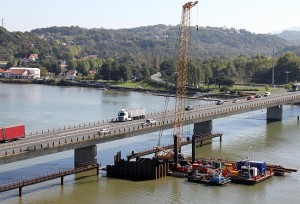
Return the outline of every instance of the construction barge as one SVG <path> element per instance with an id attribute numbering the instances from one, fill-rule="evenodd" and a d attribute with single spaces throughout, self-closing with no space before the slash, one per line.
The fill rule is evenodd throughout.
<path id="1" fill-rule="evenodd" d="M 192 165 L 191 169 L 187 169 L 188 173 L 188 181 L 203 183 L 208 183 L 207 180 L 211 180 L 210 183 L 217 185 L 223 185 L 230 182 L 235 183 L 250 185 L 256 184 L 261 182 L 274 176 L 282 176 L 286 173 L 297 172 L 297 169 L 285 168 L 283 166 L 266 164 L 266 162 L 249 160 L 233 161 L 226 160 L 222 159 L 211 159 L 197 159 L 195 163 Z"/>
<path id="2" fill-rule="evenodd" d="M 115 158 L 114 165 L 108 165 L 106 169 L 108 177 L 118 178 L 138 181 L 145 180 L 158 179 L 167 176 L 179 177 L 187 179 L 190 182 L 200 183 L 208 185 L 213 185 L 222 186 L 231 183 L 235 183 L 249 185 L 253 185 L 261 182 L 274 176 L 284 176 L 285 173 L 297 172 L 297 169 L 286 168 L 280 165 L 268 164 L 266 162 L 249 160 L 234 161 L 226 159 L 202 158 L 198 159 L 197 158 L 193 164 L 191 158 L 184 159 L 183 157 L 176 166 L 174 160 L 160 159 L 156 157 L 150 158 L 138 158 L 134 161 L 121 159 L 121 152 L 118 152 Z"/>
<path id="3" fill-rule="evenodd" d="M 286 168 L 280 165 L 268 164 L 262 161 L 254 161 L 250 159 L 250 155 L 246 160 L 235 161 L 226 159 L 202 158 L 196 159 L 195 156 L 196 143 L 202 141 L 216 137 L 220 137 L 221 142 L 221 134 L 210 134 L 212 133 L 199 136 L 193 136 L 191 140 L 188 137 L 186 141 L 181 141 L 181 146 L 183 145 L 192 144 L 192 158 L 184 158 L 182 154 L 174 148 L 178 145 L 176 136 L 174 139 L 174 145 L 158 146 L 141 152 L 132 151 L 131 154 L 127 155 L 127 160 L 121 158 L 121 154 L 120 152 L 115 156 L 114 165 L 107 165 L 107 176 L 133 180 L 142 180 L 157 179 L 168 176 L 187 178 L 188 182 L 194 182 L 212 185 L 217 185 L 221 186 L 230 183 L 237 183 L 251 185 L 261 182 L 274 176 L 282 176 L 286 173 L 297 172 L 297 169 Z M 141 158 L 145 156 L 150 154 L 154 154 L 153 158 Z"/>

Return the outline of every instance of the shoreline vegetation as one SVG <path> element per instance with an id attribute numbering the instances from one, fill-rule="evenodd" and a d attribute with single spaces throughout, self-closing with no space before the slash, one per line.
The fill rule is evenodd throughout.
<path id="1" fill-rule="evenodd" d="M 95 88 L 102 90 L 112 89 L 120 91 L 132 91 L 145 92 L 150 93 L 154 95 L 166 96 L 170 96 L 172 97 L 176 96 L 176 89 L 174 85 L 169 85 L 169 86 L 164 83 L 158 82 L 151 80 L 147 80 L 136 82 L 117 83 L 113 83 L 106 81 L 90 81 L 86 80 L 78 81 L 74 81 L 62 79 L 5 79 L 1 78 L 0 83 L 29 84 L 39 84 L 59 86 L 73 86 Z M 193 98 L 197 99 L 202 98 L 218 98 L 227 99 L 252 95 L 260 94 L 266 91 L 265 89 L 265 85 L 251 85 L 237 85 L 233 86 L 230 90 L 224 92 L 220 92 L 218 86 L 214 85 L 209 87 L 202 87 L 198 88 L 194 87 L 187 87 L 186 94 L 187 98 Z M 270 91 L 278 91 L 282 90 L 282 87 L 275 88 L 270 88 Z"/>

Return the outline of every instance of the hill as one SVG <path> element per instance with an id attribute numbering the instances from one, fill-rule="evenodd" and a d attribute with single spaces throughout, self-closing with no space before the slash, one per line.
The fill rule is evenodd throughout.
<path id="1" fill-rule="evenodd" d="M 276 36 L 286 40 L 290 42 L 295 45 L 300 45 L 300 31 L 292 30 L 286 30 L 278 34 L 276 34 Z"/>
<path id="2" fill-rule="evenodd" d="M 36 29 L 27 34 L 33 35 L 46 40 L 58 49 L 62 49 L 67 46 L 71 47 L 77 46 L 78 52 L 76 57 L 82 57 L 88 55 L 96 55 L 102 58 L 115 57 L 131 56 L 136 59 L 147 61 L 152 60 L 157 57 L 162 58 L 172 58 L 176 55 L 175 51 L 177 50 L 179 31 L 179 26 L 154 25 L 156 26 L 150 26 L 127 29 L 116 29 L 116 30 L 100 28 L 88 29 L 77 27 L 55 27 Z M 274 35 L 260 34 L 256 34 L 243 30 L 238 30 L 231 28 L 199 27 L 201 28 L 191 27 L 191 56 L 200 59 L 209 58 L 213 56 L 218 56 L 222 58 L 226 58 L 243 54 L 251 56 L 257 54 L 264 54 L 268 55 L 272 54 L 273 49 L 280 50 L 291 44 L 289 42 Z"/>
<path id="3" fill-rule="evenodd" d="M 62 59 L 69 60 L 73 58 L 81 58 L 91 55 L 95 55 L 101 58 L 110 58 L 129 56 L 138 61 L 148 62 L 156 59 L 173 58 L 177 55 L 176 51 L 178 46 L 179 26 L 156 25 L 129 29 L 116 29 L 116 30 L 100 28 L 88 29 L 77 27 L 53 27 L 36 29 L 29 32 L 9 32 L 3 28 L 0 28 L 0 48 L 1 60 L 8 60 L 14 58 L 20 58 L 24 57 L 24 42 L 28 43 L 31 46 L 27 46 L 28 53 L 38 53 L 43 59 L 50 54 L 57 59 Z M 279 51 L 292 44 L 287 41 L 277 36 L 265 34 L 256 34 L 243 30 L 237 30 L 233 28 L 199 27 L 191 27 L 191 57 L 199 59 L 205 59 L 217 56 L 223 58 L 229 58 L 243 54 L 250 56 L 258 54 L 272 55 L 273 49 Z"/>
<path id="4" fill-rule="evenodd" d="M 0 28 L 0 62 L 1 60 L 5 60 L 7 61 L 12 60 L 12 61 L 17 58 L 23 58 L 24 56 L 24 51 L 30 50 L 31 53 L 39 53 L 42 58 L 52 53 L 52 46 L 46 41 L 36 36 L 27 33 L 17 32 L 10 32 L 5 29 L 1 27 Z"/>

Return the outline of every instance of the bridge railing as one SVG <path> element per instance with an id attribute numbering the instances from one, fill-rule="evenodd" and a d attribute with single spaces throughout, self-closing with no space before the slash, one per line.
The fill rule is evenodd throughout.
<path id="1" fill-rule="evenodd" d="M 89 127 L 98 125 L 103 124 L 115 122 L 117 122 L 117 118 L 112 118 L 110 119 L 102 120 L 102 122 L 100 121 L 95 121 L 84 123 L 79 124 L 75 125 L 66 125 L 61 127 L 48 129 L 46 130 L 42 130 L 33 132 L 31 131 L 28 135 L 26 132 L 26 136 L 29 136 L 43 134 L 57 132 L 67 130 L 80 128 L 85 127 Z M 151 112 L 146 114 L 146 118 L 147 117 L 157 114 L 159 114 L 163 113 L 158 111 L 156 112 Z M 167 111 L 173 111 L 171 110 L 173 109 L 169 110 Z"/>
<path id="2" fill-rule="evenodd" d="M 12 143 L 10 143 L 2 145 L 2 149 L 4 147 L 12 147 L 15 145 L 27 144 L 30 146 L 28 146 L 24 148 L 16 148 L 9 150 L 0 152 L 0 157 L 2 156 L 6 156 L 19 154 L 31 151 L 41 150 L 42 149 L 47 148 L 47 149 L 65 145 L 68 145 L 72 143 L 76 143 L 84 141 L 97 139 L 109 136 L 117 135 L 118 134 L 127 133 L 132 131 L 136 131 L 141 129 L 145 129 L 157 126 L 160 126 L 164 124 L 172 123 L 174 121 L 170 120 L 170 121 L 163 122 L 165 123 L 160 122 L 147 126 L 139 125 L 136 127 L 126 127 L 117 129 L 110 133 L 104 133 L 90 134 L 81 136 L 77 136 L 59 139 L 55 141 L 47 142 L 43 141 L 46 139 L 53 139 L 52 135 L 48 137 L 43 137 L 41 143 L 39 144 L 29 145 L 34 142 L 38 142 L 39 138 L 31 137 L 30 139 L 26 138 L 25 139 L 27 140 L 22 140 Z M 71 136 L 73 135 L 72 131 L 62 135 L 63 136 Z M 84 130 L 81 131 L 76 131 L 76 134 L 82 133 L 86 133 L 85 132 Z M 99 128 L 95 128 L 92 130 L 96 131 L 100 129 Z"/>
<path id="3" fill-rule="evenodd" d="M 5 151 L 4 150 L 0 152 L 0 157 L 22 153 L 29 151 L 39 150 L 39 149 L 56 147 L 60 145 L 68 145 L 72 143 L 80 142 L 88 140 L 98 139 L 107 135 L 90 134 L 83 129 L 79 129 L 73 132 L 69 132 L 61 133 L 59 137 L 70 136 L 66 139 L 62 138 L 55 141 L 49 142 L 43 141 L 39 144 L 31 145 L 29 144 L 33 142 L 38 142 L 38 138 L 33 137 L 27 138 L 16 142 L 5 144 L 1 144 L 1 147 L 6 147 L 13 146 L 17 144 L 21 144 L 28 143 L 28 146 L 25 148 L 15 148 Z M 213 116 L 220 114 L 246 109 L 251 109 L 254 107 L 264 107 L 267 105 L 283 102 L 288 100 L 292 101 L 297 98 L 298 102 L 300 98 L 300 94 L 291 94 L 293 95 L 288 95 L 283 98 L 275 98 L 269 97 L 261 100 L 253 101 L 246 101 L 232 105 L 233 104 L 226 104 L 219 106 L 215 106 L 203 109 L 198 111 L 194 111 L 185 116 L 184 120 L 189 120 L 206 117 Z M 120 127 L 112 131 L 111 135 L 121 134 L 139 130 L 155 126 L 160 126 L 173 123 L 173 119 L 169 119 L 164 122 L 158 121 L 158 123 L 147 127 L 140 124 L 135 127 Z M 96 122 L 86 124 L 86 126 L 94 126 L 94 128 L 88 130 L 96 132 L 99 128 Z M 52 140 L 54 136 L 58 137 L 57 134 L 53 134 L 42 138 L 45 139 Z M 87 135 L 79 136 L 75 136 L 75 134 L 86 134 Z M 169 110 L 170 113 L 173 110 Z M 71 136 L 74 135 L 74 137 Z"/>

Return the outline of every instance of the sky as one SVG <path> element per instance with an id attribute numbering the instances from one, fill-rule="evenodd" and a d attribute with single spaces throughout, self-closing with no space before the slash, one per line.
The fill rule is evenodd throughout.
<path id="1" fill-rule="evenodd" d="M 131 28 L 143 26 L 162 24 L 167 25 L 179 25 L 182 11 L 182 5 L 189 1 L 187 0 L 25 0 L 3 0 L 0 4 L 0 26 L 3 22 L 4 27 L 9 31 L 28 31 L 38 28 L 44 28 L 54 26 L 77 26 L 85 28 L 103 28 L 110 29 Z M 251 32 L 258 33 L 266 33 L 283 30 L 291 27 L 300 26 L 300 0 L 199 0 L 198 5 L 191 9 L 191 25 L 234 28 L 239 29 L 245 29 Z"/>

